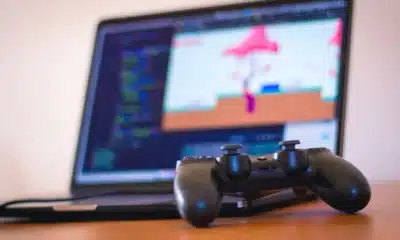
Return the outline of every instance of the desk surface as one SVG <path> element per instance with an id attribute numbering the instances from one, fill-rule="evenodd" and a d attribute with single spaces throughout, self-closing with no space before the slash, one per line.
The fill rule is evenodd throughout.
<path id="1" fill-rule="evenodd" d="M 183 240 L 206 239 L 230 239 L 234 240 L 241 239 L 320 239 L 327 240 L 331 239 L 340 240 L 348 239 L 359 240 L 377 239 L 381 240 L 392 239 L 398 239 L 400 234 L 400 182 L 373 184 L 372 200 L 366 209 L 357 215 L 342 215 L 321 202 L 316 202 L 274 211 L 250 218 L 232 219 L 218 219 L 212 229 L 196 229 L 189 226 L 182 220 L 169 220 L 122 222 L 80 223 L 54 224 L 0 224 L 0 239 L 12 240 L 17 239 L 30 240 L 28 239 L 69 240 L 94 239 L 98 240 L 107 239 L 176 239 Z"/>

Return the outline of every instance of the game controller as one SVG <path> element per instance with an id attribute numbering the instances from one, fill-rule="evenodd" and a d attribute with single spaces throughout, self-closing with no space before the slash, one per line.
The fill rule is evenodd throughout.
<path id="1" fill-rule="evenodd" d="M 239 152 L 241 145 L 228 145 L 221 147 L 225 152 L 221 157 L 205 156 L 185 157 L 177 167 L 174 183 L 174 193 L 178 210 L 181 217 L 195 227 L 208 227 L 219 214 L 221 200 L 224 194 L 255 192 L 254 191 L 303 187 L 311 191 L 326 203 L 337 210 L 349 214 L 358 212 L 367 206 L 371 197 L 371 191 L 370 186 L 366 178 L 354 165 L 331 152 L 328 148 L 296 149 L 296 145 L 301 143 L 297 140 L 280 142 L 281 149 L 272 156 L 252 157 Z M 275 176 L 274 173 L 279 176 L 280 181 L 269 181 L 269 176 Z M 263 170 L 271 174 L 262 175 Z"/>

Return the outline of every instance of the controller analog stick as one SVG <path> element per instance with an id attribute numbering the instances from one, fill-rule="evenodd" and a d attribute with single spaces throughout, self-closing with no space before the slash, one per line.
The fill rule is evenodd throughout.
<path id="1" fill-rule="evenodd" d="M 239 154 L 239 150 L 243 147 L 239 144 L 228 144 L 230 145 L 225 145 L 221 147 L 221 150 L 225 152 L 227 154 Z"/>
<path id="2" fill-rule="evenodd" d="M 294 150 L 296 149 L 296 145 L 299 145 L 300 143 L 300 141 L 298 140 L 291 140 L 287 141 L 282 141 L 278 144 L 281 146 L 282 150 Z"/>
<path id="3" fill-rule="evenodd" d="M 243 147 L 238 144 L 233 144 L 231 145 L 225 145 L 220 149 L 225 152 L 218 160 L 219 166 L 230 180 L 239 180 L 246 179 L 250 175 L 251 167 L 251 161 L 249 156 L 245 154 L 242 154 L 238 151 Z"/>
<path id="4" fill-rule="evenodd" d="M 282 149 L 276 154 L 276 158 L 279 162 L 284 171 L 289 175 L 298 175 L 304 173 L 308 169 L 309 165 L 309 161 L 307 155 L 305 151 L 301 149 L 296 149 L 296 145 L 300 144 L 300 140 L 291 140 L 289 141 L 283 141 L 279 143 Z"/>

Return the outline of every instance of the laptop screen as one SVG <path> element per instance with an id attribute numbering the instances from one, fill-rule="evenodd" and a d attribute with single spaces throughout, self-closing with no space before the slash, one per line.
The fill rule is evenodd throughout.
<path id="1" fill-rule="evenodd" d="M 301 139 L 301 147 L 326 147 L 337 153 L 339 148 L 341 100 L 343 85 L 341 45 L 346 41 L 345 30 L 347 26 L 348 2 L 344 0 L 330 1 L 313 1 L 280 5 L 255 6 L 249 3 L 248 8 L 227 8 L 190 11 L 177 15 L 137 20 L 129 19 L 105 22 L 99 25 L 80 138 L 74 179 L 77 184 L 91 184 L 169 181 L 173 179 L 177 161 L 185 156 L 198 155 L 221 155 L 220 145 L 230 143 L 242 144 L 242 151 L 254 155 L 270 154 L 277 150 L 280 140 Z"/>

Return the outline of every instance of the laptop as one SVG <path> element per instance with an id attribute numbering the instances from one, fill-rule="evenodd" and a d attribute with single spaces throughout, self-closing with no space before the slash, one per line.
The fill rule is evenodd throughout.
<path id="1" fill-rule="evenodd" d="M 9 216 L 44 216 L 42 212 L 63 214 L 108 213 L 108 218 L 115 213 L 120 219 L 123 213 L 137 216 L 141 214 L 147 217 L 158 215 L 177 217 L 172 190 L 172 186 L 177 162 L 185 156 L 220 156 L 220 146 L 231 143 L 241 144 L 244 152 L 253 155 L 271 154 L 279 149 L 278 143 L 283 140 L 300 139 L 302 148 L 315 147 L 325 147 L 340 155 L 342 151 L 347 70 L 349 50 L 352 0 L 315 1 L 293 0 L 289 1 L 269 1 L 234 4 L 102 20 L 97 28 L 88 84 L 70 189 L 72 197 L 76 198 L 104 193 L 111 193 L 102 197 L 83 198 L 67 205 L 63 204 L 45 203 L 33 205 L 26 202 L 8 207 L 2 214 Z M 292 193 L 273 198 L 275 202 L 299 198 Z M 237 209 L 237 199 L 226 198 L 223 203 L 234 203 L 229 210 Z"/>

